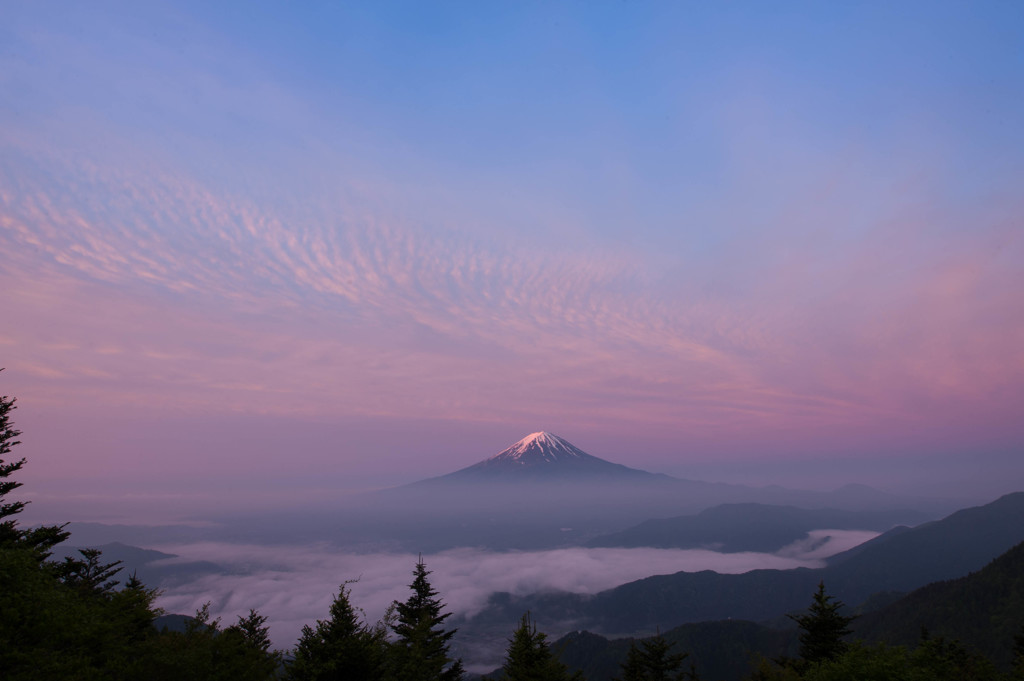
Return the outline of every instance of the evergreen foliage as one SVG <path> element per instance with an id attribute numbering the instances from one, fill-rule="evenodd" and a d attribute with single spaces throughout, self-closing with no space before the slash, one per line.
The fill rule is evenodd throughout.
<path id="1" fill-rule="evenodd" d="M 16 398 L 3 395 L 0 399 L 0 549 L 15 549 L 26 550 L 32 553 L 35 560 L 41 563 L 50 555 L 52 548 L 66 539 L 71 534 L 63 530 L 63 526 L 44 526 L 28 530 L 20 530 L 14 516 L 21 512 L 28 502 L 5 500 L 8 494 L 23 485 L 11 478 L 12 474 L 20 470 L 26 462 L 24 458 L 14 461 L 5 460 L 20 442 L 17 438 L 21 435 L 21 431 L 15 429 L 10 415 L 16 408 Z"/>
<path id="2" fill-rule="evenodd" d="M 304 626 L 300 639 L 294 652 L 294 661 L 288 665 L 287 678 L 299 681 L 376 681 L 383 676 L 387 644 L 383 627 L 379 625 L 372 627 L 367 626 L 349 600 L 347 582 L 342 584 L 332 603 L 327 620 L 318 620 L 315 627 Z"/>
<path id="3" fill-rule="evenodd" d="M 86 593 L 97 595 L 111 594 L 119 581 L 111 578 L 121 570 L 121 561 L 105 564 L 100 563 L 102 552 L 96 549 L 79 549 L 82 559 L 66 557 L 63 562 L 56 567 L 57 573 L 65 584 Z"/>
<path id="4" fill-rule="evenodd" d="M 452 659 L 449 654 L 450 642 L 457 630 L 445 630 L 442 626 L 451 613 L 443 613 L 444 604 L 427 579 L 429 573 L 420 557 L 414 571 L 414 579 L 410 586 L 412 593 L 405 602 L 394 601 L 396 617 L 391 627 L 397 639 L 392 643 L 389 659 L 389 674 L 397 681 L 460 681 L 464 675 L 461 659 Z"/>
<path id="5" fill-rule="evenodd" d="M 261 616 L 251 610 L 248 618 L 240 618 L 240 622 L 248 619 L 248 627 L 256 627 L 247 634 L 241 623 L 221 629 L 219 620 L 210 620 L 209 602 L 198 609 L 194 616 L 187 622 L 184 633 L 166 631 L 150 639 L 146 647 L 142 673 L 135 677 L 155 681 L 177 681 L 181 679 L 200 679 L 212 681 L 230 681 L 237 679 L 264 681 L 275 678 L 280 661 L 280 655 L 252 643 L 268 636 Z"/>
<path id="6" fill-rule="evenodd" d="M 867 646 L 859 643 L 849 646 L 843 654 L 810 669 L 800 678 L 804 681 L 994 681 L 1002 677 L 985 658 L 967 650 L 957 643 L 939 639 L 924 640 L 913 651 L 901 646 L 891 647 L 882 644 Z"/>
<path id="7" fill-rule="evenodd" d="M 219 632 L 216 622 L 209 622 L 208 608 L 203 608 L 185 633 L 158 632 L 152 624 L 161 611 L 153 606 L 157 594 L 132 575 L 121 588 L 114 577 L 120 570 L 119 562 L 103 563 L 100 550 L 82 549 L 79 557 L 67 557 L 60 563 L 48 560 L 53 548 L 69 536 L 62 526 L 46 526 L 22 531 L 14 517 L 23 510 L 26 502 L 6 500 L 7 495 L 22 485 L 11 477 L 23 467 L 26 459 L 12 461 L 8 458 L 20 435 L 10 419 L 16 400 L 3 395 L 0 399 L 0 677 L 7 681 L 95 681 L 176 681 L 183 679 L 238 681 L 263 681 L 273 678 L 280 655 L 270 652 L 264 618 L 253 612 L 236 626 Z"/>
<path id="8" fill-rule="evenodd" d="M 669 653 L 675 643 L 668 642 L 660 633 L 655 636 L 641 641 L 639 646 L 632 642 L 625 662 L 622 666 L 622 678 L 615 681 L 683 681 L 687 679 L 696 679 L 695 670 L 684 671 L 680 669 L 683 663 L 688 658 L 688 653 Z"/>
<path id="9" fill-rule="evenodd" d="M 152 608 L 156 593 L 132 578 L 121 590 L 114 590 L 110 584 L 108 568 L 98 560 L 99 556 L 60 565 L 43 560 L 33 546 L 14 545 L 0 547 L 0 660 L 4 680 L 33 679 L 126 679 L 145 678 L 144 668 L 148 657 L 148 643 L 157 635 L 152 623 L 158 611 Z"/>
<path id="10" fill-rule="evenodd" d="M 795 655 L 798 649 L 798 634 L 796 629 L 780 629 L 741 620 L 723 620 L 680 625 L 662 634 L 666 641 L 674 644 L 675 649 L 689 652 L 688 663 L 700 670 L 702 676 L 718 681 L 737 681 L 749 673 L 759 657 L 773 658 L 783 655 Z M 551 646 L 570 668 L 580 670 L 589 681 L 607 681 L 621 675 L 622 667 L 634 642 L 630 639 L 608 639 L 586 631 L 569 633 Z"/>
<path id="11" fill-rule="evenodd" d="M 570 675 L 567 667 L 558 660 L 548 646 L 546 634 L 538 631 L 528 612 L 522 616 L 518 627 L 510 640 L 502 670 L 502 681 L 579 681 L 583 679 L 580 673 Z"/>
<path id="12" fill-rule="evenodd" d="M 0 397 L 0 519 L 4 519 L 0 531 L 0 542 L 8 533 L 8 529 L 13 530 L 14 521 L 6 519 L 22 511 L 25 501 L 8 502 L 4 500 L 7 494 L 20 487 L 22 483 L 8 479 L 14 473 L 21 469 L 25 462 L 24 458 L 11 462 L 7 462 L 4 457 L 9 456 L 13 447 L 21 443 L 16 438 L 22 433 L 15 429 L 10 419 L 10 414 L 15 408 L 16 399 L 5 395 Z"/>
<path id="13" fill-rule="evenodd" d="M 964 645 L 985 655 L 1004 671 L 1009 671 L 1014 665 L 1014 636 L 1024 631 L 1024 543 L 1020 543 L 978 571 L 955 580 L 934 583 L 917 590 L 876 613 L 866 613 L 855 623 L 854 634 L 868 641 L 910 646 L 917 645 L 922 626 L 934 635 L 960 641 Z"/>
<path id="14" fill-rule="evenodd" d="M 882 644 L 871 646 L 858 642 L 851 645 L 839 656 L 805 668 L 802 672 L 792 665 L 774 664 L 763 657 L 758 667 L 747 679 L 751 681 L 995 681 L 1004 678 L 986 658 L 968 650 L 959 644 L 941 639 L 932 639 L 911 650 L 902 646 L 889 646 Z"/>
<path id="15" fill-rule="evenodd" d="M 802 631 L 800 638 L 800 657 L 805 663 L 814 664 L 833 659 L 845 652 L 847 645 L 843 638 L 851 633 L 849 625 L 856 617 L 840 615 L 839 610 L 844 604 L 826 594 L 823 580 L 819 585 L 807 613 L 802 615 L 788 615 Z"/>
<path id="16" fill-rule="evenodd" d="M 270 653 L 272 644 L 269 637 L 269 630 L 266 625 L 267 617 L 259 614 L 255 609 L 250 609 L 249 615 L 245 617 L 239 615 L 237 624 L 231 625 L 240 632 L 249 646 L 265 653 Z"/>

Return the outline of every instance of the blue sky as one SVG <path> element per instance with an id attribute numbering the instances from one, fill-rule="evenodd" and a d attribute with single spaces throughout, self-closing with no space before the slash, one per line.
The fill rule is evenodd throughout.
<path id="1" fill-rule="evenodd" d="M 395 483 L 467 465 L 538 429 L 553 431 L 599 456 L 674 474 L 778 482 L 813 469 L 807 483 L 910 484 L 928 461 L 929 484 L 950 486 L 967 476 L 987 491 L 1019 487 L 1024 361 L 1021 182 L 1024 177 L 1024 7 L 1019 3 L 262 3 L 0 3 L 0 246 L 4 251 L 3 393 L 20 396 L 23 425 L 60 424 L 23 445 L 43 486 L 88 473 L 138 486 L 155 476 L 174 481 L 173 448 L 153 433 L 204 432 L 189 448 L 212 480 L 246 469 L 255 488 L 283 475 L 279 441 L 251 436 L 269 413 L 304 439 L 289 463 L 303 480 L 343 462 L 353 485 Z M 91 436 L 71 440 L 85 403 Z"/>

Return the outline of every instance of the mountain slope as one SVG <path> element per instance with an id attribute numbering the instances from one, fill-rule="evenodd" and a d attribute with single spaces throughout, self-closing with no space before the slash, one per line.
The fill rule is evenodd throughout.
<path id="1" fill-rule="evenodd" d="M 845 598 L 852 603 L 861 600 L 869 594 L 881 590 L 907 591 L 931 582 L 957 578 L 979 569 L 1024 539 L 1024 491 L 1006 495 L 986 505 L 963 509 L 942 519 L 907 530 L 887 533 L 845 554 L 839 554 L 829 559 L 828 578 L 851 594 Z"/>
<path id="2" fill-rule="evenodd" d="M 977 650 L 1005 669 L 1012 663 L 1013 636 L 1021 633 L 1024 626 L 1024 543 L 1020 543 L 977 572 L 958 579 L 933 583 L 919 589 L 882 610 L 864 615 L 853 626 L 855 635 L 873 641 L 912 645 L 918 641 L 923 626 L 931 635 L 959 640 L 966 645 Z"/>
<path id="3" fill-rule="evenodd" d="M 539 620 L 562 623 L 565 629 L 587 629 L 607 634 L 630 635 L 659 628 L 666 630 L 684 623 L 727 618 L 761 621 L 803 609 L 816 584 L 823 579 L 830 593 L 853 606 L 879 591 L 909 591 L 931 582 L 960 577 L 983 566 L 1024 539 L 1024 493 L 1013 493 L 985 506 L 963 510 L 939 521 L 891 535 L 833 565 L 817 569 L 757 570 L 741 574 L 720 574 L 709 571 L 653 576 L 589 596 L 580 594 L 536 594 L 520 597 L 503 594 L 493 595 L 489 606 L 464 626 L 489 628 L 493 623 L 510 621 L 527 609 Z"/>
<path id="4" fill-rule="evenodd" d="M 651 473 L 595 457 L 556 435 L 539 430 L 491 457 L 451 473 L 350 498 L 347 508 L 332 519 L 334 536 L 362 548 L 404 549 L 415 551 L 436 551 L 461 546 L 527 550 L 580 545 L 598 535 L 619 531 L 647 519 L 677 515 L 731 502 L 776 503 L 818 508 L 834 505 L 836 494 L 695 481 Z M 867 498 L 877 502 L 879 493 L 854 488 L 842 491 L 840 508 L 860 509 Z M 276 515 L 267 517 L 260 527 L 291 525 L 290 532 L 305 533 L 305 518 L 284 519 Z M 905 508 L 907 502 L 894 498 L 880 507 Z"/>
<path id="5" fill-rule="evenodd" d="M 931 636 L 955 640 L 984 655 L 1006 671 L 1011 667 L 1013 638 L 1024 626 L 1024 542 L 1000 556 L 979 571 L 958 579 L 928 584 L 882 609 L 864 614 L 854 621 L 852 638 L 892 645 L 916 646 L 919 642 L 923 626 Z M 748 674 L 751 656 L 758 654 L 771 658 L 796 655 L 798 631 L 794 628 L 782 630 L 751 622 L 730 620 L 685 624 L 663 633 L 665 639 L 676 644 L 675 651 L 688 653 L 702 677 L 736 681 Z M 570 668 L 582 670 L 590 681 L 608 681 L 619 673 L 633 638 L 610 639 L 585 631 L 576 631 L 559 638 L 551 647 Z"/>
<path id="6" fill-rule="evenodd" d="M 615 480 L 641 481 L 670 480 L 668 476 L 650 473 L 615 463 L 590 455 L 564 439 L 548 432 L 540 431 L 529 435 L 497 454 L 478 463 L 430 480 L 437 482 L 510 483 L 526 481 L 535 482 L 552 481 L 562 483 L 574 481 Z"/>

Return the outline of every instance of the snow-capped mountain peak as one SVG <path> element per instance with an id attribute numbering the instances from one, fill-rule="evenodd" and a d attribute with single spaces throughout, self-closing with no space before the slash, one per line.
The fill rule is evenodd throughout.
<path id="1" fill-rule="evenodd" d="M 535 482 L 556 481 L 563 483 L 570 481 L 593 481 L 599 479 L 606 482 L 619 479 L 640 480 L 661 480 L 666 477 L 634 469 L 590 455 L 561 437 L 545 431 L 538 431 L 530 434 L 499 453 L 475 464 L 446 475 L 423 482 L 439 481 L 452 482 L 494 482 L 507 483 L 527 481 Z"/>
<path id="2" fill-rule="evenodd" d="M 474 465 L 444 477 L 466 478 L 485 478 L 507 480 L 521 479 L 524 475 L 532 479 L 585 477 L 631 470 L 623 466 L 592 456 L 561 437 L 545 431 L 539 431 L 530 434 L 499 453 Z"/>
<path id="3" fill-rule="evenodd" d="M 576 459 L 587 457 L 587 454 L 562 438 L 544 431 L 538 431 L 527 436 L 491 458 L 492 461 L 515 461 L 521 464 L 526 464 L 534 462 L 552 462 L 568 459 Z"/>

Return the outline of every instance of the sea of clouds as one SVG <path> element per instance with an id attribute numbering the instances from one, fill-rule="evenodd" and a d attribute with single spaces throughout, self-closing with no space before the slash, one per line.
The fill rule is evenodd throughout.
<path id="1" fill-rule="evenodd" d="M 303 626 L 327 617 L 328 608 L 341 583 L 350 580 L 351 600 L 373 623 L 383 615 L 392 600 L 406 600 L 418 555 L 402 553 L 350 553 L 329 545 L 293 546 L 266 546 L 207 542 L 153 547 L 177 555 L 163 564 L 209 560 L 228 569 L 228 573 L 206 575 L 189 582 L 167 588 L 156 603 L 167 612 L 189 614 L 208 601 L 213 614 L 227 624 L 254 608 L 267 617 L 273 641 L 278 648 L 292 648 Z M 810 536 L 775 553 L 723 553 L 699 549 L 611 548 L 572 548 L 538 551 L 496 551 L 461 548 L 421 556 L 432 574 L 431 581 L 451 612 L 470 616 L 484 608 L 490 593 L 502 591 L 518 595 L 546 591 L 593 593 L 651 575 L 712 570 L 721 573 L 738 573 L 765 568 L 821 567 L 824 559 L 877 536 L 876 531 L 816 530 Z"/>

